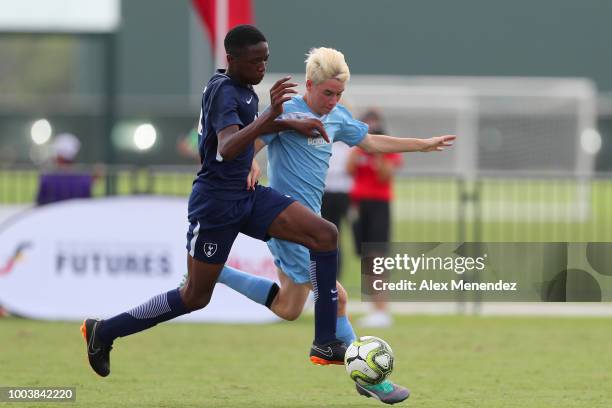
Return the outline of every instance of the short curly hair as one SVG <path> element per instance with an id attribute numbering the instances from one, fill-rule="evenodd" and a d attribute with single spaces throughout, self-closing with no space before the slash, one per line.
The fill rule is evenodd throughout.
<path id="1" fill-rule="evenodd" d="M 226 53 L 235 56 L 239 55 L 241 51 L 248 46 L 255 45 L 261 42 L 267 42 L 267 41 L 263 33 L 255 27 L 251 25 L 238 25 L 230 30 L 224 38 L 224 46 Z"/>

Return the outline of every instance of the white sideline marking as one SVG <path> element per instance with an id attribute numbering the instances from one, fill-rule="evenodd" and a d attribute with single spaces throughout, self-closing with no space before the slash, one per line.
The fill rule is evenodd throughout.
<path id="1" fill-rule="evenodd" d="M 612 303 L 550 303 L 528 302 L 482 302 L 478 304 L 471 302 L 462 303 L 454 302 L 393 302 L 389 304 L 391 313 L 401 315 L 439 315 L 474 314 L 488 316 L 601 316 L 612 316 Z M 349 313 L 366 313 L 372 310 L 371 304 L 367 302 L 351 301 L 348 306 Z M 307 312 L 313 313 L 312 309 Z"/>

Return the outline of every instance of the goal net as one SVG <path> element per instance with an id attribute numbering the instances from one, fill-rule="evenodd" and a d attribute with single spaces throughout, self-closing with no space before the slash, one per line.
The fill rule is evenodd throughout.
<path id="1" fill-rule="evenodd" d="M 373 106 L 384 114 L 387 133 L 399 136 L 422 137 L 445 134 L 457 134 L 459 138 L 454 147 L 438 154 L 406 154 L 400 175 L 407 178 L 444 176 L 470 183 L 478 180 L 480 184 L 480 214 L 485 220 L 550 221 L 585 220 L 589 214 L 589 180 L 593 173 L 596 148 L 596 89 L 590 80 L 578 78 L 471 77 L 432 77 L 364 76 L 354 75 L 348 84 L 343 99 L 356 118 Z M 457 200 L 449 199 L 447 192 L 435 191 L 436 183 L 428 183 L 428 192 L 416 191 L 407 199 L 398 194 L 398 200 L 410 199 L 411 207 L 396 205 L 398 215 L 403 218 L 456 218 Z M 268 89 L 280 75 L 270 74 L 257 88 L 263 108 L 268 104 Z M 299 92 L 304 93 L 304 75 L 293 75 L 293 79 L 301 84 Z"/>

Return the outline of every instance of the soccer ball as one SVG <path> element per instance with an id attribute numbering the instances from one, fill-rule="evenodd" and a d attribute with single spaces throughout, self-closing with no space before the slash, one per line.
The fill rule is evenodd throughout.
<path id="1" fill-rule="evenodd" d="M 346 369 L 350 377 L 356 382 L 362 385 L 371 385 L 380 383 L 390 375 L 393 369 L 394 356 L 391 348 L 388 343 L 378 337 L 370 336 L 364 336 L 354 341 L 347 349 L 344 360 Z"/>

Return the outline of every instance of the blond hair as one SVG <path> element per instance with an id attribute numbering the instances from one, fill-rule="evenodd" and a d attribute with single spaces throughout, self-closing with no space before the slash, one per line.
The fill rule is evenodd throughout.
<path id="1" fill-rule="evenodd" d="M 316 85 L 321 83 L 329 79 L 337 79 L 343 82 L 349 81 L 350 75 L 349 69 L 342 53 L 332 48 L 321 47 L 311 49 L 307 55 L 306 61 L 306 80 L 310 80 Z"/>

